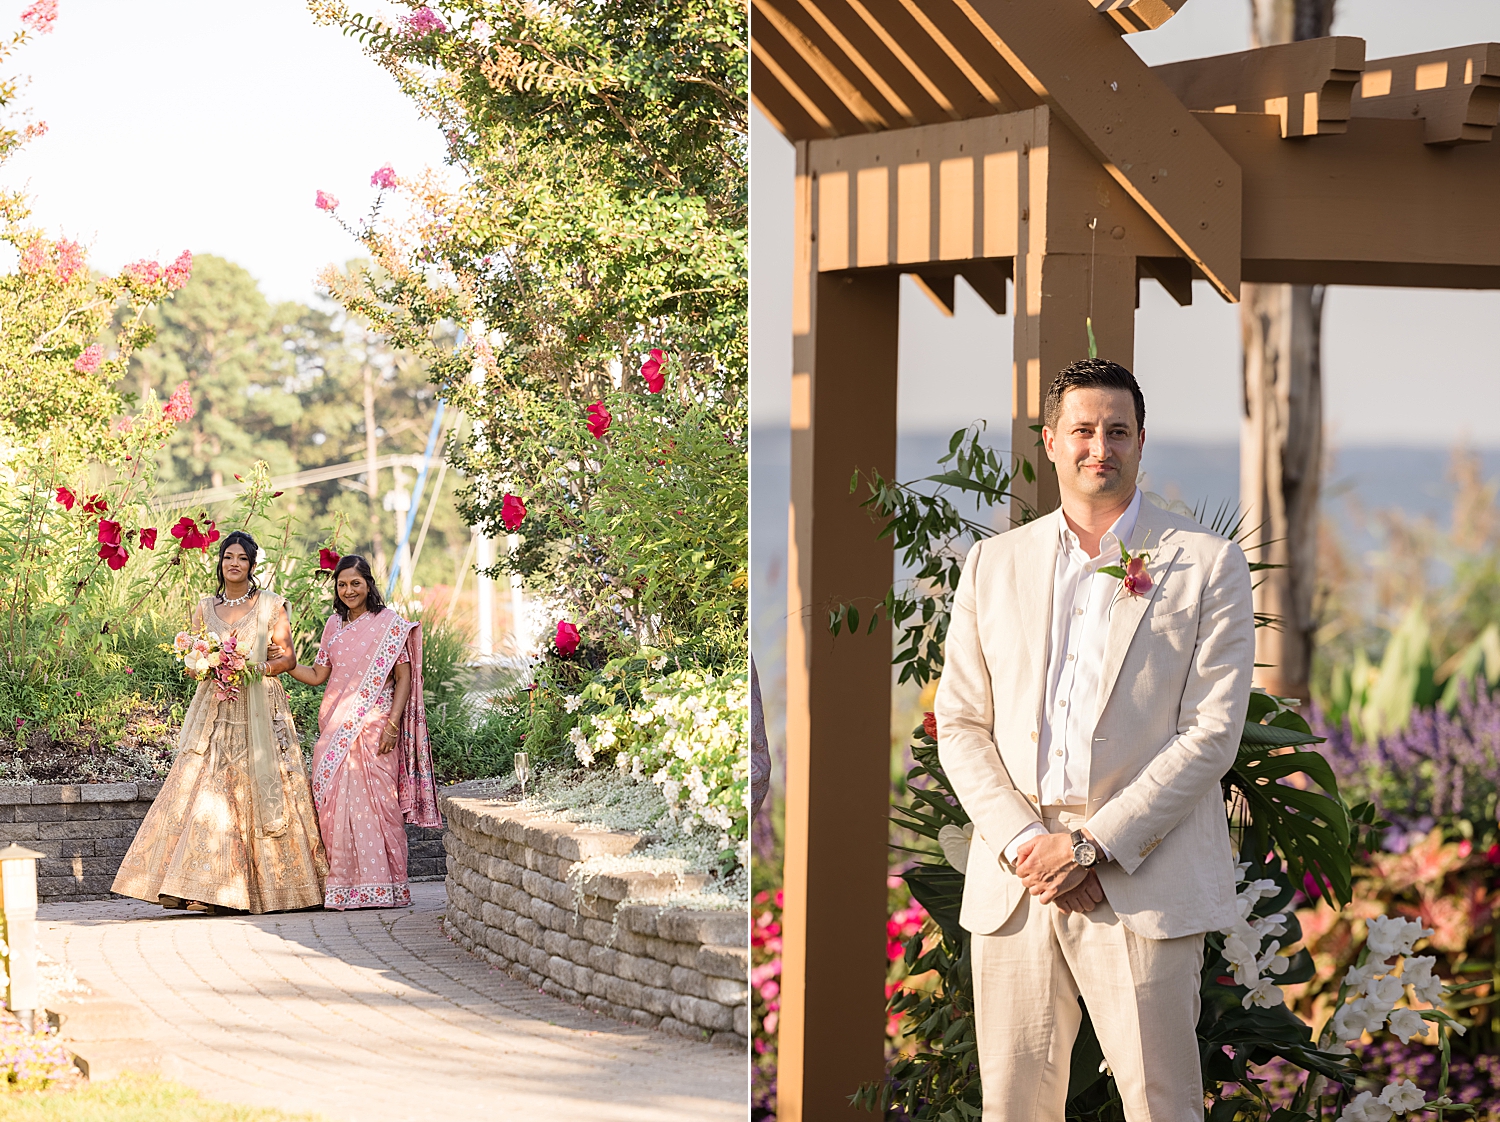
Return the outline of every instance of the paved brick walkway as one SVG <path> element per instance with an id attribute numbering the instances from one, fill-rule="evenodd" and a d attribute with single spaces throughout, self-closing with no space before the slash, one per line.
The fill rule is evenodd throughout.
<path id="1" fill-rule="evenodd" d="M 223 1101 L 321 1112 L 331 1119 L 383 1122 L 492 1118 L 598 1122 L 742 1120 L 747 1112 L 747 1064 L 741 1054 L 616 1022 L 557 1001 L 489 967 L 450 942 L 440 931 L 444 886 L 413 884 L 413 908 L 224 918 L 174 913 L 136 902 L 52 904 L 40 908 L 42 946 L 100 992 L 141 1005 L 147 1011 L 139 1035 L 160 1043 L 166 1055 L 162 1072 Z"/>

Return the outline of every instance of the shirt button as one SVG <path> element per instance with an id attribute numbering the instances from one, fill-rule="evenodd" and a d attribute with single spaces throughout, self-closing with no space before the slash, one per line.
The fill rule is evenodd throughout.
<path id="1" fill-rule="evenodd" d="M 1059 699 L 1059 707 L 1065 707 L 1067 703 L 1065 699 Z"/>
<path id="2" fill-rule="evenodd" d="M 1063 757 L 1063 752 L 1060 748 L 1054 751 L 1054 755 L 1057 757 Z"/>
<path id="3" fill-rule="evenodd" d="M 1075 608 L 1075 615 L 1080 616 L 1084 614 L 1083 608 Z"/>
<path id="4" fill-rule="evenodd" d="M 1030 738 L 1032 742 L 1038 742 L 1038 734 L 1035 730 L 1030 734 Z"/>
<path id="5" fill-rule="evenodd" d="M 1067 657 L 1067 661 L 1071 662 L 1077 657 L 1073 654 L 1069 654 Z"/>

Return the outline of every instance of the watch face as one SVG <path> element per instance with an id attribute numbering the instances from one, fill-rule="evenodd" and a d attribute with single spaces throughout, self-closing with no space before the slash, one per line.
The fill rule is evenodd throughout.
<path id="1" fill-rule="evenodd" d="M 1087 868 L 1095 864 L 1097 855 L 1094 846 L 1086 841 L 1074 847 L 1074 860 L 1079 866 Z"/>

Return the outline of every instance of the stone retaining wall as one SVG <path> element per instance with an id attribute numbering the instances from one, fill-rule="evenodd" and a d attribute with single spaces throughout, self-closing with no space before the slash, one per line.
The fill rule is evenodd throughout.
<path id="1" fill-rule="evenodd" d="M 39 901 L 107 899 L 113 879 L 141 821 L 161 787 L 160 782 L 65 785 L 0 786 L 0 845 L 15 842 L 44 854 L 37 867 Z"/>
<path id="2" fill-rule="evenodd" d="M 531 817 L 513 806 L 467 795 L 463 785 L 442 792 L 448 867 L 445 931 L 464 948 L 548 993 L 613 1017 L 734 1048 L 748 1046 L 748 912 L 691 910 L 654 904 L 672 893 L 702 886 L 706 877 L 681 878 L 635 871 L 580 877 L 572 867 L 588 858 L 629 853 L 641 843 L 637 835 L 585 829 L 572 824 Z"/>
<path id="3" fill-rule="evenodd" d="M 40 902 L 109 899 L 114 876 L 141 823 L 162 785 L 160 781 L 147 782 L 62 785 L 0 785 L 0 846 L 14 842 L 45 854 L 38 864 L 38 896 Z M 409 878 L 415 881 L 444 879 L 447 865 L 442 830 L 407 825 Z"/>

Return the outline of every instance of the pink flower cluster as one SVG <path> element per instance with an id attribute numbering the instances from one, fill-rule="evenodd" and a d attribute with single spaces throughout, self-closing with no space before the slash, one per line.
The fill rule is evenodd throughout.
<path id="1" fill-rule="evenodd" d="M 766 1038 L 775 1036 L 779 1022 L 779 1004 L 782 940 L 782 928 L 778 918 L 784 902 L 783 890 L 777 889 L 774 896 L 764 891 L 755 895 L 754 904 L 764 909 L 753 917 L 751 935 L 752 951 L 769 957 L 753 966 L 750 973 L 750 988 L 757 993 L 767 1009 L 760 1026 L 765 1036 L 757 1034 L 754 1045 L 756 1053 L 768 1052 L 770 1046 Z"/>
<path id="2" fill-rule="evenodd" d="M 334 196 L 320 189 L 316 192 L 315 205 L 318 209 L 329 211 L 335 210 L 339 205 L 339 200 Z"/>
<path id="3" fill-rule="evenodd" d="M 182 423 L 192 418 L 196 412 L 191 396 L 189 383 L 184 381 L 175 389 L 163 410 L 164 416 L 175 423 Z"/>
<path id="4" fill-rule="evenodd" d="M 21 255 L 19 264 L 23 274 L 31 275 L 42 271 L 48 264 L 47 242 L 41 238 L 37 238 L 29 244 Z"/>
<path id="5" fill-rule="evenodd" d="M 190 251 L 184 250 L 173 263 L 165 268 L 163 275 L 169 291 L 177 291 L 186 285 L 191 276 L 193 258 Z"/>
<path id="6" fill-rule="evenodd" d="M 94 374 L 98 369 L 102 360 L 102 347 L 98 344 L 92 344 L 83 351 L 74 362 L 73 367 L 74 371 L 83 374 Z"/>
<path id="7" fill-rule="evenodd" d="M 85 266 L 85 255 L 81 244 L 65 239 L 60 239 L 57 243 L 58 262 L 57 267 L 59 278 L 65 283 L 69 283 Z"/>
<path id="8" fill-rule="evenodd" d="M 25 27 L 40 34 L 49 34 L 54 30 L 53 26 L 58 16 L 58 0 L 36 0 L 20 14 L 20 21 Z"/>
<path id="9" fill-rule="evenodd" d="M 398 180 L 391 164 L 386 164 L 376 170 L 371 177 L 371 185 L 382 190 L 391 189 L 397 186 Z"/>
<path id="10" fill-rule="evenodd" d="M 429 7 L 425 5 L 416 10 L 410 15 L 401 20 L 402 25 L 411 37 L 418 38 L 433 32 L 442 32 L 447 30 L 446 23 Z"/>

